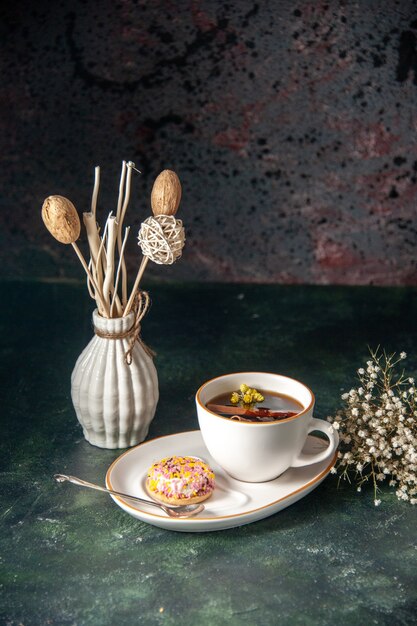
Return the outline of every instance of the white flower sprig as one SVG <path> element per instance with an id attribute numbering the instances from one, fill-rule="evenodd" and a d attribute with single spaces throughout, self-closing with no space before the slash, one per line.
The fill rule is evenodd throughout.
<path id="1" fill-rule="evenodd" d="M 378 349 L 374 352 L 370 349 L 371 359 L 367 361 L 366 368 L 357 369 L 360 386 L 342 395 L 345 405 L 335 416 L 327 418 L 339 432 L 341 443 L 337 465 L 333 472 L 350 481 L 350 476 L 354 473 L 359 493 L 364 482 L 372 479 L 374 490 L 374 503 L 376 507 L 382 502 L 377 497 L 378 483 L 389 479 L 389 485 L 395 487 L 397 498 L 417 505 L 417 389 L 413 378 L 406 376 L 397 365 L 408 356 L 402 351 L 399 356 L 382 353 Z"/>

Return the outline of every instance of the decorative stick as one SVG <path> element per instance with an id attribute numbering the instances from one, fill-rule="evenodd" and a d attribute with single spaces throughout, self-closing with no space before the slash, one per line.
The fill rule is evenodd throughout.
<path id="1" fill-rule="evenodd" d="M 121 210 L 119 220 L 120 218 L 120 225 L 122 225 L 125 215 L 130 198 L 131 186 L 131 181 L 133 170 L 135 169 L 135 165 L 131 160 L 126 164 L 127 170 L 126 180 L 125 187 L 125 191 L 123 203 Z"/>
<path id="2" fill-rule="evenodd" d="M 86 227 L 87 235 L 90 247 L 90 252 L 93 263 L 95 259 L 95 269 L 98 283 L 101 291 L 103 290 L 103 274 L 106 264 L 106 257 L 104 247 L 104 243 L 106 238 L 107 226 L 107 221 L 103 233 L 103 239 L 101 239 L 98 233 L 97 224 L 92 213 L 84 213 L 83 216 L 84 223 Z M 102 315 L 101 311 L 99 306 L 99 311 Z M 110 212 L 109 217 L 113 214 Z"/>
<path id="3" fill-rule="evenodd" d="M 108 317 L 108 309 L 104 300 L 102 293 L 99 288 L 90 271 L 84 257 L 81 252 L 79 248 L 75 242 L 71 242 L 74 249 L 81 263 L 84 268 L 89 279 L 94 288 L 96 296 L 96 300 L 99 307 L 101 307 Z"/>
<path id="4" fill-rule="evenodd" d="M 135 280 L 135 282 L 131 291 L 131 294 L 124 310 L 123 317 L 126 317 L 129 313 L 133 304 L 135 297 L 137 291 L 142 277 L 147 265 L 149 258 L 145 256 L 143 256 L 139 270 Z"/>
<path id="5" fill-rule="evenodd" d="M 98 194 L 99 190 L 100 180 L 100 167 L 96 165 L 95 170 L 95 180 L 92 198 L 91 209 L 91 211 L 94 217 L 95 220 L 96 218 L 96 211 Z"/>
<path id="6" fill-rule="evenodd" d="M 124 251 L 130 229 L 130 227 L 125 228 L 125 235 L 122 244 L 120 252 L 119 261 L 116 274 L 116 279 L 115 281 L 113 297 L 111 302 L 110 311 L 110 318 L 113 314 L 113 308 L 116 302 L 116 309 L 119 316 L 121 313 L 121 306 L 118 310 L 117 303 L 117 292 L 122 262 L 124 258 Z"/>
<path id="7" fill-rule="evenodd" d="M 112 217 L 112 211 L 111 211 L 106 221 L 102 239 L 100 241 L 100 246 L 98 250 L 97 259 L 97 263 L 100 267 L 102 263 L 105 272 L 107 265 L 107 257 L 105 247 L 105 243 L 107 235 L 108 220 Z M 109 287 L 110 288 L 110 292 L 113 296 L 114 294 L 116 309 L 118 316 L 122 314 L 122 306 L 119 297 L 115 291 L 114 285 L 111 283 Z M 103 284 L 100 284 L 101 288 L 103 289 Z"/>
<path id="8" fill-rule="evenodd" d="M 89 264 L 89 268 L 93 275 L 100 289 L 102 289 L 103 281 L 103 269 L 101 263 L 97 266 L 97 255 L 100 241 L 96 219 L 97 202 L 100 183 L 100 166 L 95 166 L 95 177 L 91 205 L 91 213 L 83 213 L 83 221 L 86 228 L 88 242 L 89 244 L 91 260 Z M 91 297 L 92 292 L 90 280 L 87 278 L 87 287 Z M 100 306 L 98 306 L 100 315 L 104 313 Z"/>
<path id="9" fill-rule="evenodd" d="M 90 296 L 94 301 L 95 299 L 95 294 L 92 286 L 88 276 L 87 275 L 86 280 L 87 288 Z M 92 264 L 92 260 L 90 258 L 90 261 L 88 265 L 88 267 L 91 273 Z"/>
<path id="10" fill-rule="evenodd" d="M 114 252 L 117 236 L 117 224 L 116 217 L 109 217 L 107 221 L 107 243 L 106 254 L 107 260 L 105 276 L 103 284 L 103 296 L 106 304 L 106 308 L 110 308 L 110 293 L 112 292 L 112 288 L 114 275 Z"/>
<path id="11" fill-rule="evenodd" d="M 95 276 L 98 284 L 102 287 L 103 281 L 103 270 L 102 263 L 97 262 L 99 248 L 101 243 L 96 222 L 95 215 L 92 211 L 83 213 L 83 221 L 85 226 L 89 245 L 92 264 L 92 272 Z"/>
<path id="12" fill-rule="evenodd" d="M 123 223 L 128 204 L 130 199 L 131 185 L 131 179 L 133 171 L 135 164 L 130 161 L 126 165 L 127 171 L 123 204 L 121 208 L 119 217 L 118 222 L 119 226 L 118 233 L 118 242 L 119 254 L 120 256 L 121 244 L 121 235 Z M 127 302 L 127 271 L 125 262 L 124 257 L 120 257 L 122 258 L 122 263 L 121 267 L 122 273 L 122 303 L 124 307 Z"/>
<path id="13" fill-rule="evenodd" d="M 116 217 L 116 218 L 119 224 L 120 222 L 120 216 L 121 212 L 124 193 L 124 187 L 126 175 L 126 161 L 122 161 L 122 168 L 119 186 L 119 192 L 117 208 Z"/>
<path id="14" fill-rule="evenodd" d="M 99 263 L 103 262 L 104 269 L 105 269 L 107 262 L 105 248 L 105 244 L 107 233 L 107 229 L 108 221 L 112 215 L 112 211 L 111 211 L 106 221 L 98 252 L 97 259 L 97 263 Z M 103 256 L 103 260 L 102 262 L 102 258 Z"/>
<path id="15" fill-rule="evenodd" d="M 127 163 L 123 160 L 122 164 L 122 168 L 119 186 L 119 191 L 117 207 L 116 216 L 116 220 L 119 225 L 117 235 L 117 239 L 119 258 L 119 267 L 120 265 L 121 254 L 122 248 L 122 240 L 121 236 L 122 230 L 121 217 L 121 213 L 123 204 L 124 190 L 126 177 Z M 126 266 L 124 266 L 124 271 L 126 274 Z M 124 258 L 123 259 L 122 263 L 125 263 Z M 122 300 L 123 302 L 123 295 Z"/>
<path id="16" fill-rule="evenodd" d="M 107 263 L 105 251 L 98 233 L 97 226 L 93 213 L 89 212 L 90 213 L 83 213 L 83 219 L 86 229 L 94 271 L 92 272 L 95 276 L 100 289 L 103 289 L 103 272 L 106 268 Z M 116 309 L 121 315 L 121 304 L 119 298 L 116 293 Z M 111 284 L 110 289 L 112 295 L 114 292 L 114 288 Z M 104 242 L 106 230 L 107 221 L 103 238 Z"/>

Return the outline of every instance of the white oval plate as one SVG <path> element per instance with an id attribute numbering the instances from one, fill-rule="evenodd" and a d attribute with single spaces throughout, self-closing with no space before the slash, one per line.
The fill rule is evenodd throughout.
<path id="1" fill-rule="evenodd" d="M 256 521 L 276 513 L 294 503 L 309 493 L 321 483 L 328 474 L 336 461 L 337 452 L 332 459 L 300 468 L 291 468 L 275 480 L 263 483 L 248 483 L 235 480 L 226 474 L 210 456 L 203 442 L 200 431 L 198 430 L 160 437 L 141 444 L 125 452 L 112 463 L 106 474 L 106 485 L 110 489 L 149 499 L 149 496 L 145 490 L 145 482 L 148 468 L 155 462 L 167 456 L 196 456 L 206 461 L 214 470 L 216 477 L 216 488 L 212 496 L 204 502 L 205 510 L 198 516 L 185 519 L 176 519 L 168 517 L 165 513 L 155 513 L 156 508 L 145 505 L 137 504 L 118 496 L 111 496 L 117 505 L 131 515 L 143 521 L 165 529 L 188 532 L 201 532 L 227 529 Z M 309 434 L 304 449 L 305 454 L 316 453 L 327 446 L 327 442 Z"/>

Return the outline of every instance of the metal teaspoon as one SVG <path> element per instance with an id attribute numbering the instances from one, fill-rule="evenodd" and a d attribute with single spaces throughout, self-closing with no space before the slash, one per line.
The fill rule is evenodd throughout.
<path id="1" fill-rule="evenodd" d="M 62 483 L 67 481 L 74 484 L 115 495 L 148 505 L 162 509 L 167 515 L 173 518 L 187 518 L 196 515 L 204 510 L 204 504 L 198 504 L 184 505 L 172 507 L 155 501 L 149 500 L 108 489 L 70 475 L 59 474 L 55 474 L 54 479 L 58 482 Z"/>

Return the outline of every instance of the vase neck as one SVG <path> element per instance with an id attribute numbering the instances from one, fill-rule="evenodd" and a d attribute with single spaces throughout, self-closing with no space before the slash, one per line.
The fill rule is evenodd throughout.
<path id="1" fill-rule="evenodd" d="M 110 318 L 106 318 L 99 315 L 97 308 L 93 313 L 93 324 L 95 329 L 101 333 L 112 335 L 111 334 L 117 335 L 125 333 L 131 329 L 134 323 L 134 314 L 130 313 L 125 317 Z"/>

